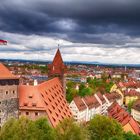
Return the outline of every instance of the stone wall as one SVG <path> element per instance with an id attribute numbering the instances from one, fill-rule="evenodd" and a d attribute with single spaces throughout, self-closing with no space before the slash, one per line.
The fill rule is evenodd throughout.
<path id="1" fill-rule="evenodd" d="M 4 84 L 0 85 L 0 126 L 4 124 L 8 119 L 12 117 L 17 118 L 18 118 L 18 106 L 19 102 L 18 93 L 18 85 L 13 85 L 11 84 L 13 82 L 10 82 L 10 84 L 8 82 L 7 83 L 5 86 Z M 4 82 L 1 81 L 0 84 L 1 82 L 3 83 L 6 82 L 6 80 L 4 80 Z M 14 81 L 13 83 L 15 84 Z M 11 81 L 11 79 L 9 80 Z"/>

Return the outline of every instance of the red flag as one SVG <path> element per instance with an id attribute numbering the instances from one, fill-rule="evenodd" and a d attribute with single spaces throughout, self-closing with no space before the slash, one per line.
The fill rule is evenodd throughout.
<path id="1" fill-rule="evenodd" d="M 0 39 L 0 45 L 7 45 L 7 41 L 3 40 Z"/>

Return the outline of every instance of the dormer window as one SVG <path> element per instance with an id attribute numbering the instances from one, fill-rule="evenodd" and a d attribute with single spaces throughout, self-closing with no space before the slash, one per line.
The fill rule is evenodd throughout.
<path id="1" fill-rule="evenodd" d="M 36 103 L 32 103 L 32 106 L 35 107 L 36 107 Z"/>
<path id="2" fill-rule="evenodd" d="M 24 102 L 24 106 L 27 106 L 29 104 L 26 102 Z"/>
<path id="3" fill-rule="evenodd" d="M 32 98 L 34 96 L 31 94 L 27 97 Z"/>

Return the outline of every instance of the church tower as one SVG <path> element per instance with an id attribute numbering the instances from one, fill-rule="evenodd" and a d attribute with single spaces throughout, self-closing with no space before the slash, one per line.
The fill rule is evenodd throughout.
<path id="1" fill-rule="evenodd" d="M 59 78 L 62 84 L 64 93 L 65 93 L 65 86 L 66 88 L 65 82 L 65 78 L 64 74 L 65 74 L 67 68 L 66 65 L 64 65 L 63 61 L 59 48 L 58 48 L 52 63 L 53 64 L 49 64 L 48 67 L 49 71 L 48 74 L 48 78 L 60 77 Z"/>

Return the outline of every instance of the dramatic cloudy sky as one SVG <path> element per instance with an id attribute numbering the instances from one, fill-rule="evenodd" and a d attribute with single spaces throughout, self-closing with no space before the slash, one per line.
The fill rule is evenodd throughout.
<path id="1" fill-rule="evenodd" d="M 140 0 L 0 0 L 0 38 L 8 41 L 8 46 L 0 46 L 0 58 L 18 58 L 25 59 L 48 60 L 52 60 L 57 48 L 58 42 L 60 45 L 61 52 L 65 61 L 94 61 L 110 63 L 140 63 Z"/>

